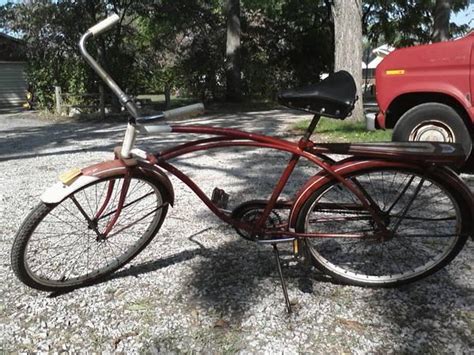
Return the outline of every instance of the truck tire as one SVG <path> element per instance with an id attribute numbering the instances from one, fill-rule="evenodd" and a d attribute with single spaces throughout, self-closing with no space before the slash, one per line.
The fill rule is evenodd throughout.
<path id="1" fill-rule="evenodd" d="M 470 154 L 472 149 L 472 140 L 469 132 L 461 117 L 452 107 L 438 103 L 425 103 L 414 107 L 409 110 L 399 119 L 394 128 L 392 136 L 392 141 L 433 141 L 455 143 L 462 144 L 467 158 Z"/>

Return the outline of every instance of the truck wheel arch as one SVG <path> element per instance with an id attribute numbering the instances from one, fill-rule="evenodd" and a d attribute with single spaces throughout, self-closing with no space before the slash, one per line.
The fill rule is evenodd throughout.
<path id="1" fill-rule="evenodd" d="M 392 139 L 394 141 L 422 141 L 426 140 L 433 141 L 441 141 L 462 144 L 467 157 L 470 155 L 473 144 L 471 134 L 460 116 L 455 109 L 450 106 L 444 104 L 432 102 L 428 102 L 413 107 L 403 114 L 396 124 L 394 128 Z"/>
<path id="2" fill-rule="evenodd" d="M 394 128 L 399 119 L 409 110 L 419 105 L 427 103 L 437 103 L 446 105 L 452 107 L 462 119 L 466 127 L 472 136 L 474 135 L 474 118 L 471 119 L 465 107 L 454 97 L 443 93 L 431 92 L 415 92 L 413 93 L 405 93 L 398 96 L 389 104 L 386 112 L 385 127 L 388 128 Z"/>

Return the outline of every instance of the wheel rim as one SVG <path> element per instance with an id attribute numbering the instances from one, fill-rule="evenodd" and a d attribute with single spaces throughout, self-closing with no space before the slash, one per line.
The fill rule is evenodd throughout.
<path id="1" fill-rule="evenodd" d="M 455 137 L 454 133 L 451 128 L 442 122 L 434 120 L 430 120 L 422 123 L 415 127 L 411 132 L 409 136 L 409 141 L 429 141 L 442 142 L 455 143 Z"/>
<path id="2" fill-rule="evenodd" d="M 165 204 L 157 187 L 142 179 L 132 178 L 123 209 L 114 227 L 111 231 L 107 239 L 101 241 L 69 197 L 46 212 L 43 218 L 35 228 L 26 246 L 24 254 L 27 273 L 37 282 L 41 284 L 56 287 L 71 287 L 95 279 L 117 268 L 140 250 L 141 246 L 149 240 L 150 234 L 159 225 Z M 89 216 L 94 216 L 103 204 L 108 186 L 114 181 L 111 198 L 106 208 L 96 222 L 99 230 L 104 231 L 108 223 L 114 216 L 117 206 L 123 181 L 123 177 L 104 180 L 90 185 L 78 191 L 73 195 Z"/>
<path id="3" fill-rule="evenodd" d="M 333 233 L 368 233 L 367 239 L 313 239 L 306 241 L 313 256 L 323 267 L 343 277 L 365 283 L 392 283 L 414 278 L 430 270 L 442 261 L 452 251 L 460 236 L 461 225 L 459 208 L 448 191 L 433 181 L 425 181 L 419 194 L 423 198 L 417 198 L 392 237 L 382 243 L 376 236 L 373 223 L 368 213 L 355 212 L 354 208 L 347 208 L 347 212 L 341 206 L 348 206 L 355 203 L 360 204 L 353 196 L 338 183 L 330 186 L 320 194 L 312 204 L 305 219 L 305 231 Z M 412 173 L 401 173 L 393 171 L 378 172 L 358 176 L 357 179 L 372 196 L 379 195 L 374 200 L 383 209 L 387 210 L 397 198 L 393 191 L 401 191 Z M 388 229 L 394 229 L 410 194 L 414 195 L 414 186 L 407 189 L 407 197 L 402 197 L 389 214 Z M 329 202 L 337 203 L 339 210 L 324 211 L 317 206 L 327 206 Z M 423 179 L 417 175 L 410 185 L 415 186 Z M 387 181 L 382 185 L 377 181 Z"/>

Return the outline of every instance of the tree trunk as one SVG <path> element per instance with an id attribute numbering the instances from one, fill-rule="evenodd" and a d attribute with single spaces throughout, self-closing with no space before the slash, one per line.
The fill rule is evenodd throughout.
<path id="1" fill-rule="evenodd" d="M 332 11 L 334 23 L 334 35 L 335 61 L 334 65 L 335 71 L 342 70 L 348 71 L 354 78 L 357 88 L 357 94 L 359 98 L 353 111 L 352 116 L 355 120 L 364 121 L 362 93 L 361 88 L 362 78 L 362 0 L 334 0 L 332 7 Z"/>
<path id="2" fill-rule="evenodd" d="M 98 86 L 99 90 L 99 107 L 100 117 L 101 119 L 105 119 L 105 96 L 104 85 L 101 83 L 100 82 Z"/>
<path id="3" fill-rule="evenodd" d="M 170 83 L 166 83 L 164 88 L 165 104 L 165 110 L 167 110 L 170 108 L 171 100 L 171 87 Z"/>
<path id="4" fill-rule="evenodd" d="M 436 3 L 433 18 L 434 16 L 433 26 L 432 41 L 435 42 L 447 41 L 449 38 L 449 24 L 451 8 L 451 0 L 436 0 Z"/>
<path id="5" fill-rule="evenodd" d="M 240 0 L 225 0 L 225 10 L 227 18 L 227 31 L 226 54 L 226 98 L 230 101 L 239 101 L 242 99 L 241 84 L 241 69 L 240 56 L 241 36 L 240 13 Z"/>

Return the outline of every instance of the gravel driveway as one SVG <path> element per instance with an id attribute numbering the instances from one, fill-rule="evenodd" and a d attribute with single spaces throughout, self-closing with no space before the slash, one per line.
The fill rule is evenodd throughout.
<path id="1" fill-rule="evenodd" d="M 111 149 L 121 141 L 124 124 L 115 121 L 103 123 L 47 122 L 39 120 L 33 115 L 0 115 L 0 233 L 1 282 L 0 325 L 0 351 L 41 351 L 170 352 L 197 352 L 360 353 L 472 353 L 474 322 L 473 297 L 473 244 L 470 240 L 459 256 L 446 268 L 426 279 L 398 289 L 371 289 L 341 285 L 314 271 L 308 276 L 313 292 L 308 292 L 308 277 L 303 278 L 301 267 L 294 265 L 284 269 L 295 311 L 291 316 L 286 313 L 271 249 L 241 240 L 233 230 L 216 219 L 186 186 L 173 179 L 177 200 L 157 237 L 133 262 L 102 283 L 61 295 L 38 292 L 21 285 L 12 274 L 9 257 L 13 237 L 22 220 L 36 203 L 41 192 L 55 181 L 59 172 L 111 158 Z M 251 150 L 245 155 L 235 149 L 194 154 L 188 159 L 179 160 L 177 165 L 187 171 L 209 194 L 216 182 L 230 194 L 232 206 L 251 198 L 266 197 L 287 159 L 286 155 Z M 193 123 L 207 123 L 283 135 L 291 117 L 288 112 L 272 111 L 214 115 L 194 119 Z M 157 148 L 184 140 L 188 137 L 165 137 L 158 139 L 144 139 L 144 145 Z M 301 172 L 294 177 L 286 194 L 291 195 L 304 178 L 314 173 L 314 168 L 302 166 Z M 466 176 L 468 183 L 474 188 L 474 178 Z M 255 158 L 266 158 L 260 166 Z"/>

